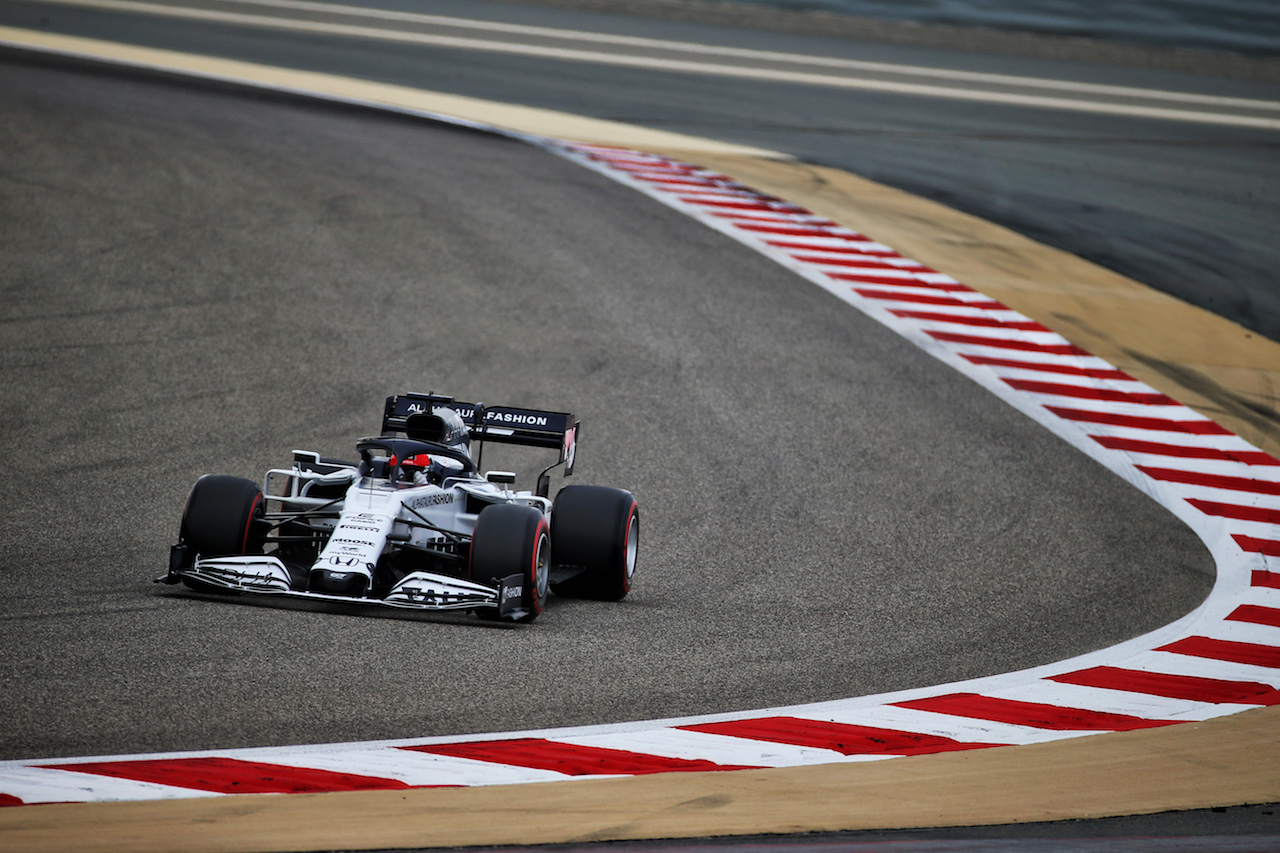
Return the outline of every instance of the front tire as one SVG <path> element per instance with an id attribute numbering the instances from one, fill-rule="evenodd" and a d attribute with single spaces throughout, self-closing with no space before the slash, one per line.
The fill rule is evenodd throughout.
<path id="1" fill-rule="evenodd" d="M 480 514 L 473 534 L 469 568 L 470 580 L 485 583 L 519 573 L 522 578 L 522 608 L 525 613 L 514 621 L 531 622 L 543 612 L 548 593 L 550 536 L 547 523 L 542 513 L 533 507 L 510 505 L 494 505 L 485 508 Z M 488 614 L 484 611 L 476 611 L 484 617 Z"/>
<path id="2" fill-rule="evenodd" d="M 553 505 L 551 526 L 552 570 L 557 579 L 551 589 L 558 595 L 612 601 L 622 600 L 630 590 L 636 566 L 639 530 L 639 514 L 637 502 L 632 494 L 624 490 L 597 486 L 567 486 L 559 492 Z"/>
<path id="3" fill-rule="evenodd" d="M 200 557 L 234 556 L 261 553 L 265 535 L 263 495 L 257 484 L 244 478 L 222 475 L 207 475 L 200 478 L 192 488 L 181 520 L 179 541 Z M 226 592 L 221 589 L 184 577 L 182 582 L 189 587 L 201 591 Z"/>

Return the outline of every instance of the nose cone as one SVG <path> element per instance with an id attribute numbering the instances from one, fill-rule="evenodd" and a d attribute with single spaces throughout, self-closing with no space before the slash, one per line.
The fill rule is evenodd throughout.
<path id="1" fill-rule="evenodd" d="M 309 587 L 312 591 L 354 596 L 364 595 L 368 586 L 369 579 L 366 574 L 359 572 L 339 571 L 323 569 L 311 571 Z"/>

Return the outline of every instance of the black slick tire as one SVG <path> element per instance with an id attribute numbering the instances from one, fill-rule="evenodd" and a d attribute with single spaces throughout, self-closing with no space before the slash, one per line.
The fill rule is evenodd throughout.
<path id="1" fill-rule="evenodd" d="M 255 482 L 242 478 L 223 475 L 207 475 L 200 478 L 193 487 L 187 501 L 180 527 L 179 540 L 200 557 L 235 556 L 262 552 L 265 531 L 262 522 L 264 509 L 262 492 Z M 226 591 L 184 577 L 183 582 L 189 587 L 202 591 Z"/>
<path id="2" fill-rule="evenodd" d="M 543 514 L 532 506 L 494 505 L 485 508 L 480 514 L 474 531 L 470 554 L 469 573 L 472 581 L 485 583 L 519 573 L 523 580 L 522 603 L 524 615 L 514 621 L 529 622 L 537 618 L 544 609 L 548 593 L 550 538 L 548 526 Z M 484 618 L 491 617 L 491 611 L 476 611 Z"/>
<path id="3" fill-rule="evenodd" d="M 639 535 L 639 510 L 634 496 L 625 490 L 596 486 L 567 486 L 559 492 L 553 505 L 551 527 L 552 574 L 559 579 L 551 586 L 556 595 L 614 601 L 623 599 L 630 591 L 635 570 Z"/>

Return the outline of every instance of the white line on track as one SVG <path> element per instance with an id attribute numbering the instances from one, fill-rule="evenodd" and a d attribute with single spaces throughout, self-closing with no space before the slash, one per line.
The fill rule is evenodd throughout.
<path id="1" fill-rule="evenodd" d="M 1238 98 L 1059 80 L 827 57 L 582 31 L 503 23 L 301 0 L 227 0 L 240 5 L 339 14 L 376 19 L 426 24 L 588 43 L 627 46 L 756 60 L 777 61 L 804 65 L 935 78 L 958 81 L 1040 88 L 1081 93 L 1148 98 L 1209 105 L 1280 110 L 1280 103 Z"/>
<path id="2" fill-rule="evenodd" d="M 350 37 L 680 73 L 961 100 L 1026 107 L 1056 109 L 1141 118 L 1280 130 L 1280 119 L 1268 114 L 1280 110 L 1280 102 L 1257 100 L 871 62 L 497 23 L 296 0 L 229 0 L 229 5 L 331 14 L 368 19 L 536 38 L 746 60 L 748 64 L 732 64 L 505 40 L 403 30 L 128 0 L 41 0 L 48 3 L 327 35 Z M 841 74 L 763 67 L 762 61 L 845 71 Z M 856 75 L 852 72 L 966 83 L 969 87 Z M 1187 108 L 1132 102 L 1138 100 L 1186 104 Z M 1038 94 L 1033 90 L 1057 91 L 1077 96 Z M 1235 109 L 1261 114 L 1228 111 Z"/>

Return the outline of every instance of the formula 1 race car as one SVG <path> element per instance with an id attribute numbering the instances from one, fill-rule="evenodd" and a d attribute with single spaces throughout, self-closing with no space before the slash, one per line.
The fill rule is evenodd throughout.
<path id="1" fill-rule="evenodd" d="M 630 491 L 596 486 L 566 486 L 550 501 L 550 471 L 564 464 L 563 476 L 571 476 L 582 425 L 572 414 L 457 402 L 452 397 L 412 393 L 387 397 L 380 436 L 358 440 L 359 463 L 329 459 L 312 452 L 294 451 L 292 468 L 268 470 L 263 486 L 237 476 L 205 475 L 196 482 L 189 495 L 163 583 L 182 583 L 198 591 L 256 593 L 424 610 L 473 610 L 480 618 L 530 622 L 543 611 L 549 589 L 560 595 L 619 601 L 630 591 L 636 564 L 639 526 L 638 506 Z M 515 473 L 479 470 L 484 441 L 557 449 L 560 458 L 540 474 L 534 491 L 514 491 Z"/>

